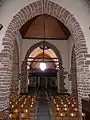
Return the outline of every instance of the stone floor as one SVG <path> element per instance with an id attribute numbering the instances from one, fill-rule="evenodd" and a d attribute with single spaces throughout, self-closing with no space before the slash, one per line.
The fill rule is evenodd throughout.
<path id="1" fill-rule="evenodd" d="M 37 97 L 37 103 L 36 110 L 37 108 L 36 120 L 51 120 L 50 109 L 50 107 L 48 103 L 48 96 L 46 91 L 45 93 L 45 89 L 44 91 L 43 89 L 39 91 Z"/>

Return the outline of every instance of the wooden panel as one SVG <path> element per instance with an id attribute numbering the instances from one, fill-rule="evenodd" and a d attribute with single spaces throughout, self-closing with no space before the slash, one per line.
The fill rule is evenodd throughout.
<path id="1" fill-rule="evenodd" d="M 49 15 L 45 15 L 47 14 L 43 15 L 40 15 L 33 18 L 23 25 L 21 29 L 20 28 L 20 32 L 24 39 L 26 38 L 30 39 L 28 38 L 33 39 L 43 39 L 44 37 L 48 39 L 58 39 L 67 40 L 69 38 L 70 34 L 69 30 L 65 27 L 63 23 L 60 22 L 60 21 Z"/>
<path id="2" fill-rule="evenodd" d="M 90 100 L 88 99 L 83 99 L 82 102 L 82 112 L 85 113 L 85 120 L 90 120 Z"/>

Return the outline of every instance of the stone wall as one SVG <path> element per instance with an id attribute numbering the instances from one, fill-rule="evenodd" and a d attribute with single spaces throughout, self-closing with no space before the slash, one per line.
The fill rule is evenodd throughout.
<path id="1" fill-rule="evenodd" d="M 10 93 L 10 97 L 13 97 L 18 95 L 18 93 L 19 87 L 18 89 L 19 85 L 19 54 L 17 42 L 15 40 L 14 44 L 13 55 L 12 69 L 12 77 L 11 86 Z"/>
<path id="2" fill-rule="evenodd" d="M 75 45 L 73 45 L 71 59 L 71 71 L 70 69 L 71 73 L 71 86 L 72 94 L 78 95 L 76 94 L 78 94 L 77 87 L 78 89 L 77 82 L 77 75 L 76 62 L 76 56 L 75 52 L 74 48 L 75 50 Z"/>
<path id="3" fill-rule="evenodd" d="M 26 60 L 22 62 L 21 69 L 21 85 L 20 92 L 22 93 L 26 93 L 27 91 L 27 83 L 28 85 L 27 80 L 27 61 Z"/>
<path id="4" fill-rule="evenodd" d="M 17 84 L 18 86 L 18 80 L 19 64 L 18 60 L 19 60 L 17 41 L 16 42 L 15 36 L 11 35 L 11 32 L 8 32 L 3 40 L 4 50 L 2 50 L 2 52 L 0 54 L 0 63 L 1 61 L 0 70 L 0 111 L 7 109 L 9 104 L 10 94 L 11 96 L 13 92 L 15 96 L 16 95 L 17 95 L 18 88 Z M 9 39 L 9 44 L 8 42 Z"/>

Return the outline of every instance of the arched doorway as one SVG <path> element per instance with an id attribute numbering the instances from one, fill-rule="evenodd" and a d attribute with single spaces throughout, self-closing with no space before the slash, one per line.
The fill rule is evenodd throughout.
<path id="1" fill-rule="evenodd" d="M 7 73 L 3 75 L 2 74 L 2 79 L 1 79 L 2 81 L 4 76 L 6 78 L 3 80 L 6 80 L 8 84 L 3 85 L 7 88 L 3 93 L 3 87 L 2 86 L 1 90 L 3 94 L 1 96 L 1 100 L 2 104 L 0 106 L 0 110 L 7 108 L 10 94 L 8 94 L 10 92 L 10 89 L 8 89 L 8 85 L 10 86 L 11 82 L 8 82 L 10 81 L 12 81 L 12 68 L 10 66 L 12 66 L 12 59 L 11 59 L 13 55 L 13 49 L 11 49 L 10 46 L 13 48 L 14 46 L 14 44 L 16 33 L 18 33 L 18 31 L 22 26 L 24 24 L 30 19 L 37 15 L 44 14 L 43 11 L 43 5 L 45 9 L 45 13 L 50 15 L 56 18 L 62 22 L 70 31 L 72 36 L 73 36 L 75 43 L 76 60 L 77 72 L 77 80 L 79 85 L 78 90 L 79 90 L 78 94 L 79 98 L 79 103 L 81 106 L 81 98 L 84 97 L 88 96 L 88 91 L 85 87 L 82 81 L 85 80 L 87 80 L 87 84 L 88 84 L 87 75 L 88 66 L 84 66 L 84 65 L 86 58 L 84 57 L 84 53 L 87 53 L 86 44 L 86 42 L 82 31 L 78 22 L 75 18 L 71 13 L 61 6 L 55 3 L 48 0 L 45 1 L 45 4 L 43 4 L 43 0 L 39 0 L 39 1 L 34 2 L 28 5 L 24 8 L 19 11 L 13 18 L 9 25 L 5 35 L 5 38 L 3 40 L 4 50 L 0 52 L 1 56 L 2 56 L 1 59 L 0 57 L 2 65 L 2 69 L 0 69 L 1 74 L 2 73 Z M 2 58 L 5 59 L 5 62 L 2 61 Z M 4 95 L 5 92 L 8 95 Z M 8 52 L 6 52 L 6 47 L 7 49 Z M 10 72 L 7 72 L 7 68 L 8 70 Z M 8 66 L 8 64 L 9 64 L 11 65 Z M 84 47 L 84 48 L 82 47 L 83 45 Z M 3 54 L 4 54 L 3 57 L 2 55 Z M 8 79 L 10 80 L 8 81 Z M 8 91 L 8 93 L 6 92 Z M 8 75 L 8 78 L 7 77 Z"/>
<path id="2" fill-rule="evenodd" d="M 59 50 L 52 44 L 48 42 L 45 42 L 46 45 L 49 49 L 50 47 L 50 52 L 54 51 L 52 52 L 55 54 L 51 56 L 54 56 L 55 59 L 57 56 L 58 61 L 57 65 L 55 65 L 57 63 L 54 63 L 56 61 L 53 60 L 54 65 L 54 66 L 56 66 L 58 65 L 58 76 L 59 74 L 58 79 L 58 90 L 59 92 L 63 92 L 66 91 L 64 85 L 64 75 L 63 77 L 64 73 L 63 64 L 61 56 Z M 22 73 L 20 74 L 22 74 L 21 77 L 22 75 L 22 79 L 20 80 L 22 80 L 21 84 L 22 88 L 21 86 L 21 92 L 26 92 L 27 90 L 27 71 L 26 73 L 27 69 L 27 62 L 30 55 L 35 49 L 43 45 L 43 41 L 40 42 L 35 44 L 28 50 L 26 55 L 25 58 L 26 59 L 22 62 L 22 66 L 21 70 L 22 68 Z M 48 52 L 45 53 L 50 54 Z M 49 65 L 51 65 L 50 63 Z"/>

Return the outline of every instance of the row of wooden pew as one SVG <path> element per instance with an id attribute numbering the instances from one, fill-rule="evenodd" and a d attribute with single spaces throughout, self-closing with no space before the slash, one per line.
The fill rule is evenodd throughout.
<path id="1" fill-rule="evenodd" d="M 67 95 L 53 96 L 50 92 L 48 95 L 48 101 L 50 105 L 51 113 L 51 117 L 52 115 L 53 120 L 81 120 L 81 118 L 83 115 L 84 118 L 85 114 L 83 112 L 82 115 L 79 113 L 77 98 L 76 97 L 72 95 L 72 96 Z M 4 115 L 6 114 L 0 113 L 0 119 L 3 120 L 4 120 L 6 116 L 8 120 L 35 120 L 36 112 L 36 107 L 37 101 L 36 97 L 29 96 L 23 95 L 18 96 L 20 97 L 15 96 L 17 97 L 12 97 L 9 103 L 10 105 L 9 104 L 9 109 L 8 109 L 9 111 L 7 115 L 8 116 Z"/>
<path id="2" fill-rule="evenodd" d="M 9 120 L 31 120 L 29 119 L 34 120 L 35 114 L 35 109 L 36 101 L 36 97 L 34 97 L 23 95 L 24 96 L 20 96 L 17 98 L 13 99 L 10 101 L 10 105 L 8 117 Z"/>
<path id="3" fill-rule="evenodd" d="M 81 118 L 78 107 L 77 98 L 74 96 L 64 95 L 56 96 L 52 96 L 50 92 L 49 97 L 51 98 L 49 98 L 51 102 L 50 103 L 52 111 L 52 116 L 54 120 L 81 120 Z"/>

